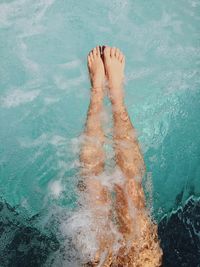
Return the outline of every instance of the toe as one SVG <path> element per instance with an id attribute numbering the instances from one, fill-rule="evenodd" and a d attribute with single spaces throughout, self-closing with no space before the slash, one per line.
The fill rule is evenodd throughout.
<path id="1" fill-rule="evenodd" d="M 93 56 L 94 59 L 97 55 L 97 52 L 96 47 L 92 50 Z"/>
<path id="2" fill-rule="evenodd" d="M 116 48 L 114 47 L 112 47 L 111 50 L 111 57 L 114 57 L 115 56 L 115 52 Z"/>
<path id="3" fill-rule="evenodd" d="M 111 52 L 111 48 L 107 46 L 106 46 L 103 52 L 105 57 L 107 58 L 110 57 L 110 52 L 111 54 L 110 50 Z"/>
<path id="4" fill-rule="evenodd" d="M 100 47 L 98 45 L 96 48 L 97 55 L 99 58 L 100 54 Z"/>
<path id="5" fill-rule="evenodd" d="M 93 51 L 92 50 L 89 54 L 90 61 L 92 62 L 94 59 L 93 55 Z"/>
<path id="6" fill-rule="evenodd" d="M 119 57 L 120 62 L 122 62 L 122 60 L 124 56 L 122 52 L 120 52 Z"/>
<path id="7" fill-rule="evenodd" d="M 89 54 L 87 57 L 88 66 L 90 67 L 91 65 L 91 60 Z"/>
<path id="8" fill-rule="evenodd" d="M 123 57 L 121 61 L 124 66 L 125 64 L 125 56 L 123 54 Z"/>
<path id="9" fill-rule="evenodd" d="M 118 60 L 120 55 L 120 50 L 117 48 L 116 47 L 115 55 Z"/>

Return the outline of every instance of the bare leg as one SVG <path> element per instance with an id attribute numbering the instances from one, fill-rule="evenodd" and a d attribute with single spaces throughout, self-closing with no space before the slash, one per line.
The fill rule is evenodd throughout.
<path id="1" fill-rule="evenodd" d="M 102 199 L 103 193 L 103 189 L 93 177 L 101 174 L 104 169 L 104 153 L 103 149 L 104 137 L 104 133 L 101 126 L 101 115 L 103 104 L 103 96 L 104 68 L 103 63 L 100 56 L 100 52 L 98 47 L 92 50 L 88 56 L 88 67 L 92 85 L 91 92 L 91 96 L 90 103 L 87 115 L 84 134 L 84 141 L 81 149 L 80 158 L 82 165 L 81 174 L 84 178 L 87 185 L 87 189 L 92 192 L 93 201 L 98 202 L 100 205 Z M 94 191 L 96 187 L 98 194 Z"/>
<path id="2" fill-rule="evenodd" d="M 112 105 L 114 124 L 114 132 L 113 136 L 115 145 L 116 162 L 124 174 L 126 179 L 126 184 L 128 184 L 131 190 L 129 192 L 134 202 L 134 205 L 139 209 L 144 208 L 145 204 L 145 200 L 141 180 L 145 170 L 145 167 L 143 159 L 137 139 L 135 129 L 134 129 L 127 112 L 124 102 L 122 86 L 124 73 L 125 59 L 123 55 L 119 50 L 120 49 L 106 47 L 104 51 L 105 65 L 106 70 L 108 78 L 109 86 L 109 92 L 110 98 Z"/>
<path id="3" fill-rule="evenodd" d="M 146 252 L 140 255 L 140 259 L 142 263 L 142 257 L 148 258 L 147 265 L 143 264 L 142 266 L 160 266 L 158 264 L 161 253 L 156 237 L 156 228 L 155 228 L 146 214 L 145 207 L 145 198 L 142 186 L 142 179 L 145 169 L 143 158 L 140 150 L 135 131 L 131 122 L 124 104 L 122 86 L 124 71 L 125 59 L 123 55 L 119 50 L 120 49 L 106 47 L 104 51 L 104 56 L 105 68 L 108 80 L 110 98 L 112 105 L 114 124 L 114 136 L 116 163 L 120 168 L 124 175 L 125 180 L 124 187 L 116 184 L 115 188 L 116 192 L 116 209 L 118 216 L 119 224 L 119 228 L 124 237 L 127 242 L 131 240 L 136 232 L 136 227 L 138 232 L 138 228 L 141 235 L 145 235 L 144 239 L 141 238 L 143 244 L 134 244 L 140 250 L 139 246 L 146 245 Z M 133 217 L 130 210 L 134 207 L 137 214 L 137 218 Z M 146 257 L 150 251 L 150 258 Z M 128 266 L 136 266 L 134 265 L 125 265 Z"/>
<path id="4" fill-rule="evenodd" d="M 84 134 L 84 141 L 81 150 L 80 156 L 80 160 L 82 164 L 81 175 L 83 179 L 82 189 L 84 192 L 86 197 L 87 205 L 93 214 L 94 224 L 96 224 L 96 228 L 100 229 L 97 238 L 99 242 L 99 249 L 96 256 L 98 262 L 99 255 L 105 248 L 109 246 L 109 241 L 107 240 L 106 227 L 102 225 L 102 221 L 106 221 L 109 215 L 109 198 L 107 189 L 102 185 L 98 176 L 103 172 L 104 168 L 104 153 L 103 149 L 104 139 L 104 134 L 103 130 L 101 126 L 101 115 L 103 104 L 103 95 L 104 97 L 103 87 L 105 76 L 105 72 L 103 63 L 100 54 L 99 46 L 92 50 L 88 56 L 88 67 L 92 86 L 90 103 L 88 111 Z"/>

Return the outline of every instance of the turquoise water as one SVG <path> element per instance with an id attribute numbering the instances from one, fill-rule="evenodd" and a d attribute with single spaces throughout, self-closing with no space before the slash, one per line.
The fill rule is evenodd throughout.
<path id="1" fill-rule="evenodd" d="M 27 0 L 5 1 L 0 0 L 0 7 L 0 126 L 0 196 L 24 216 L 29 217 L 39 213 L 46 214 L 36 223 L 43 229 L 54 210 L 68 210 L 76 206 L 76 185 L 78 178 L 78 157 L 80 138 L 84 125 L 89 99 L 89 83 L 86 65 L 86 56 L 90 49 L 99 44 L 119 47 L 126 54 L 126 80 L 125 87 L 127 108 L 133 123 L 137 129 L 148 171 L 144 184 L 148 198 L 149 205 L 158 221 L 166 214 L 184 205 L 187 199 L 192 196 L 196 198 L 200 197 L 199 137 L 200 121 L 198 117 L 200 102 L 200 77 L 199 73 L 200 55 L 200 4 L 199 0 L 161 1 L 118 0 L 104 1 L 97 0 L 91 1 Z"/>

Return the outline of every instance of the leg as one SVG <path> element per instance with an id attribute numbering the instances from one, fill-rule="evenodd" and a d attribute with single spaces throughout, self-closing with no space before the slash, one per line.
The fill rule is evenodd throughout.
<path id="1" fill-rule="evenodd" d="M 124 104 L 122 87 L 124 67 L 125 63 L 125 59 L 123 55 L 119 50 L 120 49 L 106 47 L 104 51 L 105 65 L 106 70 L 108 77 L 109 94 L 112 105 L 114 124 L 114 131 L 113 135 L 115 146 L 116 163 L 124 174 L 128 191 L 128 193 L 133 201 L 135 206 L 140 209 L 145 207 L 145 200 L 142 186 L 141 182 L 145 169 L 144 161 L 142 156 L 138 142 L 136 137 L 136 133 L 131 122 Z"/>
<path id="2" fill-rule="evenodd" d="M 105 196 L 103 187 L 101 185 L 94 177 L 100 175 L 104 169 L 104 150 L 103 152 L 104 135 L 103 130 L 101 126 L 101 115 L 103 104 L 103 91 L 104 71 L 104 67 L 100 56 L 100 52 L 98 47 L 93 49 L 88 56 L 88 65 L 92 88 L 91 91 L 91 96 L 90 103 L 87 115 L 84 134 L 84 141 L 80 153 L 80 159 L 82 166 L 81 175 L 84 179 L 84 184 L 87 188 L 89 194 L 92 199 L 91 203 L 102 204 L 105 202 L 104 196 Z"/>
<path id="3" fill-rule="evenodd" d="M 145 169 L 144 161 L 140 149 L 136 136 L 136 133 L 131 122 L 124 104 L 122 86 L 125 61 L 123 54 L 118 50 L 120 49 L 106 47 L 104 51 L 104 57 L 105 67 L 108 79 L 109 92 L 112 105 L 114 124 L 114 131 L 113 135 L 115 146 L 116 163 L 124 174 L 125 181 L 123 186 L 117 184 L 115 185 L 116 197 L 116 210 L 118 215 L 119 225 L 119 231 L 123 234 L 126 243 L 131 240 L 133 241 L 133 251 L 137 248 L 140 252 L 137 256 L 141 263 L 143 258 L 148 258 L 148 266 L 159 266 L 154 263 L 160 261 L 161 251 L 156 237 L 157 235 L 156 228 L 147 215 L 145 208 L 145 198 L 142 186 L 142 179 Z M 134 258 L 135 264 L 137 259 L 131 253 L 130 257 Z M 142 252 L 142 248 L 145 244 L 145 253 Z M 134 216 L 131 214 L 134 206 Z M 134 244 L 134 238 L 135 234 L 137 237 Z M 149 258 L 147 257 L 148 252 L 150 254 Z M 147 266 L 144 264 L 141 266 Z"/>
<path id="4" fill-rule="evenodd" d="M 103 85 L 105 74 L 104 66 L 100 54 L 99 46 L 91 51 L 88 57 L 88 65 L 92 88 L 91 91 L 91 96 L 84 133 L 84 141 L 81 148 L 80 155 L 80 159 L 82 167 L 81 174 L 83 180 L 82 189 L 86 203 L 86 207 L 91 211 L 92 215 L 93 224 L 97 230 L 97 234 L 96 237 L 99 249 L 96 253 L 95 259 L 91 259 L 93 262 L 91 266 L 95 266 L 95 261 L 98 261 L 101 253 L 109 246 L 110 240 L 108 240 L 109 235 L 107 233 L 107 222 L 109 218 L 110 202 L 107 189 L 101 183 L 98 177 L 104 170 L 104 153 L 103 149 L 104 139 L 104 133 L 101 124 L 101 114 L 103 106 L 103 98 L 104 94 L 103 89 Z"/>

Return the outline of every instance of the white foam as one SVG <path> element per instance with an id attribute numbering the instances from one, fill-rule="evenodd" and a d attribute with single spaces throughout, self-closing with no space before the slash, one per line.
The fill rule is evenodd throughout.
<path id="1" fill-rule="evenodd" d="M 62 186 L 61 181 L 57 180 L 55 181 L 52 182 L 52 184 L 51 182 L 49 186 L 50 192 L 53 196 L 53 197 L 58 198 L 63 190 Z"/>
<path id="2" fill-rule="evenodd" d="M 142 69 L 135 71 L 132 72 L 127 74 L 126 77 L 126 82 L 133 80 L 140 79 L 145 78 L 143 77 L 147 76 L 153 72 L 153 69 L 151 68 L 152 69 L 148 68 L 142 68 Z"/>
<path id="3" fill-rule="evenodd" d="M 27 138 L 28 137 L 24 138 L 19 138 L 18 141 L 19 142 L 21 147 L 28 148 L 35 147 L 39 146 L 44 143 L 47 143 L 48 137 L 49 136 L 45 133 L 43 133 L 43 134 L 39 136 L 39 137 L 35 139 Z"/>
<path id="4" fill-rule="evenodd" d="M 16 27 L 22 30 L 24 35 L 32 35 L 35 31 L 35 27 L 39 27 L 38 26 L 41 20 L 44 16 L 47 10 L 54 2 L 54 0 L 43 0 L 33 1 L 21 0 L 17 0 L 9 3 L 4 3 L 0 4 L 0 27 L 8 27 L 14 24 L 15 26 Z"/>
<path id="5" fill-rule="evenodd" d="M 102 185 L 103 186 L 107 187 L 110 191 L 111 190 L 113 189 L 113 185 L 116 184 L 123 185 L 125 180 L 124 181 L 124 176 L 120 169 L 117 167 L 115 167 L 114 171 L 110 172 L 104 172 L 100 175 L 93 178 L 99 180 Z"/>
<path id="6" fill-rule="evenodd" d="M 94 255 L 98 248 L 98 247 L 95 228 L 92 223 L 93 221 L 93 217 L 90 211 L 88 210 L 83 210 L 76 213 L 75 213 L 64 223 L 61 226 L 62 233 L 69 237 L 69 236 L 73 238 L 73 242 L 81 253 L 84 260 L 90 260 Z"/>
<path id="7" fill-rule="evenodd" d="M 80 135 L 79 137 L 73 138 L 71 140 L 71 149 L 74 155 L 78 154 L 79 152 L 80 154 L 80 147 L 84 140 L 84 134 Z"/>
<path id="8" fill-rule="evenodd" d="M 65 77 L 59 74 L 60 75 L 55 75 L 54 80 L 55 83 L 58 89 L 64 90 L 68 90 L 68 91 L 72 90 L 74 86 L 78 86 L 83 83 L 86 79 L 85 75 L 83 74 L 79 74 L 81 75 L 75 78 L 69 79 L 68 79 Z"/>
<path id="9" fill-rule="evenodd" d="M 39 70 L 40 70 L 39 66 L 40 65 L 35 62 L 36 61 L 31 60 L 28 54 L 28 50 L 27 46 L 23 40 L 21 38 L 18 42 L 18 52 L 17 54 L 20 59 L 25 67 L 31 72 L 31 74 L 35 73 L 39 74 Z"/>
<path id="10" fill-rule="evenodd" d="M 43 134 L 39 136 L 39 137 L 35 139 L 25 138 L 19 138 L 18 140 L 21 146 L 27 148 L 41 146 L 43 144 L 50 144 L 56 147 L 63 146 L 65 146 L 67 143 L 68 142 L 67 139 L 59 135 L 52 135 L 48 133 L 43 133 Z"/>
<path id="11" fill-rule="evenodd" d="M 127 0 L 122 0 L 124 1 L 119 0 L 121 1 L 110 1 L 110 8 L 109 15 L 109 19 L 112 25 L 113 24 L 114 24 L 121 20 L 122 18 L 126 16 L 127 12 L 128 2 Z"/>
<path id="12" fill-rule="evenodd" d="M 19 105 L 31 102 L 40 95 L 40 90 L 36 90 L 28 91 L 27 92 L 19 89 L 16 89 L 7 94 L 6 96 L 2 97 L 0 102 L 2 107 L 8 108 L 15 107 L 19 106 Z"/>
<path id="13" fill-rule="evenodd" d="M 62 145 L 66 143 L 66 138 L 63 137 L 59 135 L 53 135 L 50 140 L 49 142 L 53 145 L 55 146 Z"/>
<path id="14" fill-rule="evenodd" d="M 59 65 L 60 67 L 66 69 L 70 69 L 70 70 L 75 68 L 80 67 L 81 63 L 82 62 L 78 59 L 77 59 L 70 61 Z"/>
<path id="15" fill-rule="evenodd" d="M 112 236 L 114 237 L 115 241 L 113 245 L 113 250 L 116 251 L 119 249 L 119 241 L 122 237 L 116 228 L 109 220 L 107 216 L 102 216 L 98 218 L 98 216 L 94 216 L 94 211 L 89 210 L 85 207 L 81 208 L 71 214 L 66 218 L 62 218 L 62 221 L 60 227 L 62 234 L 65 238 L 67 244 L 68 240 L 71 239 L 77 250 L 76 258 L 81 258 L 81 262 L 88 262 L 94 259 L 99 247 L 98 238 L 101 234 L 101 230 L 104 233 L 107 228 L 107 236 L 108 238 Z M 67 251 L 68 250 L 64 251 L 70 256 L 71 250 Z M 101 261 L 104 255 L 101 255 Z M 101 211 L 102 213 L 103 209 L 102 207 Z"/>
<path id="16" fill-rule="evenodd" d="M 147 172 L 144 178 L 144 189 L 148 196 L 148 201 L 146 201 L 147 207 L 147 209 L 152 215 L 153 211 L 153 185 L 152 174 L 151 172 Z"/>
<path id="17" fill-rule="evenodd" d="M 44 102 L 46 105 L 50 105 L 54 103 L 59 102 L 59 98 L 47 97 L 44 98 Z"/>
<path id="18" fill-rule="evenodd" d="M 0 26 L 3 27 L 7 27 L 13 24 L 15 22 L 11 19 L 14 17 L 15 17 L 20 14 L 20 10 L 19 6 L 25 4 L 26 0 L 23 0 L 19 1 L 15 1 L 12 3 L 4 3 L 0 4 Z"/>

